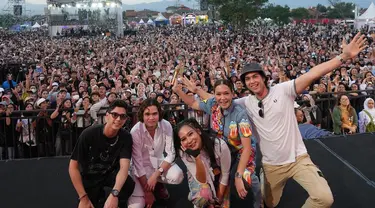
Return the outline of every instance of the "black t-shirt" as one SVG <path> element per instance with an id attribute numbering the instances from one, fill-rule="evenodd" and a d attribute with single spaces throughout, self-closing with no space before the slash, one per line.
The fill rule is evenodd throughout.
<path id="1" fill-rule="evenodd" d="M 106 177 L 115 171 L 119 170 L 120 165 L 118 160 L 125 158 L 131 160 L 132 150 L 132 139 L 131 134 L 122 129 L 119 130 L 118 135 L 113 138 L 106 137 L 103 133 L 104 125 L 97 125 L 86 128 L 81 134 L 70 159 L 78 161 L 83 182 L 86 187 L 90 187 L 95 186 L 106 179 Z"/>

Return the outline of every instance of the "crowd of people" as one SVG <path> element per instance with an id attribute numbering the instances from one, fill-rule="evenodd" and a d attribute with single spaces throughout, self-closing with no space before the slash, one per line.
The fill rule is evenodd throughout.
<path id="1" fill-rule="evenodd" d="M 288 25 L 281 27 L 254 26 L 245 30 L 235 31 L 221 27 L 206 26 L 155 28 L 140 29 L 137 34 L 118 39 L 87 36 L 52 39 L 42 31 L 13 34 L 1 30 L 0 60 L 4 71 L 8 70 L 5 63 L 20 63 L 20 69 L 8 74 L 0 90 L 2 101 L 0 106 L 4 115 L 12 115 L 25 118 L 12 119 L 10 125 L 1 125 L 3 135 L 11 135 L 2 140 L 2 147 L 11 147 L 7 152 L 9 158 L 26 156 L 14 151 L 14 147 L 21 146 L 31 149 L 38 144 L 42 144 L 41 152 L 27 151 L 33 155 L 58 155 L 70 153 L 74 142 L 70 137 L 72 127 L 79 134 L 85 127 L 102 122 L 103 109 L 117 98 L 125 100 L 134 112 L 145 98 L 156 98 L 161 104 L 176 104 L 181 103 L 180 97 L 172 91 L 171 81 L 176 73 L 178 83 L 184 84 L 188 81 L 207 92 L 213 92 L 214 82 L 219 79 L 229 79 L 234 85 L 235 98 L 241 98 L 251 93 L 238 77 L 244 63 L 260 63 L 271 86 L 294 79 L 306 73 L 313 67 L 334 57 L 340 53 L 343 39 L 347 41 L 354 36 L 355 30 L 345 26 Z M 366 97 L 372 96 L 375 79 L 374 31 L 366 32 L 369 46 L 356 57 L 348 60 L 336 70 L 324 76 L 307 88 L 296 99 L 304 116 L 302 123 L 308 123 L 320 128 L 333 129 L 336 134 L 346 127 L 336 120 L 338 109 L 333 109 L 336 96 L 344 92 L 352 101 L 356 114 L 364 109 L 363 103 Z M 187 117 L 196 117 L 204 127 L 208 127 L 208 116 L 199 111 L 194 111 L 182 105 L 167 105 L 164 110 L 169 110 L 164 117 L 174 125 Z M 346 132 L 358 132 L 358 124 L 348 121 L 357 117 L 350 115 L 345 123 L 353 125 Z M 45 109 L 36 115 L 29 112 L 13 113 L 22 110 L 35 110 Z M 371 120 L 366 113 L 359 123 L 363 124 Z M 335 98 L 328 101 L 317 104 L 316 99 Z M 183 88 L 187 94 L 199 99 L 195 93 Z M 41 118 L 25 119 L 32 114 Z M 189 115 L 184 115 L 183 110 L 187 110 Z M 333 128 L 328 123 L 333 119 Z M 360 93 L 356 90 L 369 90 Z M 326 94 L 333 91 L 334 96 Z M 29 125 L 31 131 L 25 131 Z M 135 123 L 135 118 L 128 126 Z M 365 129 L 362 124 L 360 131 Z M 4 118 L 0 122 L 6 123 Z"/>
<path id="2" fill-rule="evenodd" d="M 126 180 L 135 191 L 128 194 L 130 207 L 143 207 L 152 203 L 154 196 L 150 194 L 154 189 L 165 190 L 156 181 L 163 176 L 164 183 L 181 183 L 181 170 L 173 164 L 174 156 L 179 155 L 193 176 L 189 175 L 190 200 L 199 208 L 211 204 L 218 204 L 228 207 L 227 203 L 238 204 L 254 201 L 254 207 L 260 207 L 261 201 L 259 179 L 255 174 L 255 161 L 256 143 L 260 143 L 264 163 L 269 165 L 263 167 L 271 184 L 276 179 L 271 173 L 275 165 L 293 161 L 293 169 L 299 170 L 299 163 L 312 163 L 294 130 L 288 136 L 278 130 L 279 122 L 272 125 L 279 134 L 270 136 L 270 125 L 278 119 L 269 121 L 270 117 L 279 118 L 284 105 L 294 105 L 295 111 L 286 110 L 288 120 L 297 123 L 312 135 L 320 135 L 322 129 L 330 128 L 328 120 L 333 122 L 332 130 L 336 134 L 374 131 L 374 123 L 375 41 L 375 31 L 363 31 L 364 37 L 355 36 L 357 31 L 350 27 L 339 25 L 291 25 L 282 26 L 254 26 L 238 31 L 221 27 L 209 26 L 142 28 L 135 34 L 119 38 L 111 38 L 100 36 L 79 36 L 52 38 L 45 36 L 43 31 L 12 34 L 1 30 L 0 59 L 3 70 L 9 71 L 0 89 L 0 159 L 7 159 L 65 155 L 70 155 L 77 144 L 71 160 L 88 163 L 77 149 L 79 145 L 86 152 L 91 136 L 85 132 L 88 141 L 84 144 L 78 137 L 89 125 L 92 132 L 95 126 L 118 125 L 118 117 L 123 128 L 130 132 L 133 139 L 133 156 L 134 168 L 130 173 L 136 183 Z M 298 155 L 286 155 L 282 158 L 276 158 L 269 146 L 272 142 L 262 137 L 277 138 L 281 135 L 294 139 Z M 327 184 L 319 188 L 307 187 L 312 193 L 322 192 L 326 196 L 316 195 L 326 205 L 332 203 L 331 193 Z M 184 140 L 194 134 L 201 135 L 203 128 L 216 133 L 218 142 L 210 143 L 199 136 Z M 220 157 L 218 147 L 222 146 L 221 139 L 225 141 L 232 159 L 229 163 Z M 108 173 L 113 166 L 107 163 L 98 169 L 88 166 L 85 174 Z M 202 173 L 202 166 L 222 163 L 218 173 L 206 175 Z M 266 187 L 277 196 L 273 201 L 265 201 L 270 206 L 277 205 L 283 187 Z M 98 190 L 85 194 L 81 185 L 74 184 L 81 199 L 94 197 Z M 166 134 L 169 140 L 160 139 L 159 150 L 146 144 L 149 140 L 161 137 L 165 138 Z M 108 153 L 115 150 L 110 144 L 105 155 L 94 152 L 95 159 L 108 160 Z M 112 145 L 118 144 L 111 130 L 104 130 L 104 138 L 110 138 Z M 117 164 L 128 168 L 129 150 L 120 155 L 126 162 Z M 4 68 L 9 63 L 18 63 L 20 68 L 15 71 Z M 205 154 L 199 158 L 198 143 L 203 143 Z M 116 111 L 117 107 L 124 108 L 129 117 Z M 319 203 L 309 198 L 306 204 L 315 205 Z M 236 195 L 226 193 L 227 187 L 235 191 Z M 170 141 L 173 137 L 178 146 L 173 148 Z M 172 136 L 172 128 L 177 126 L 177 135 Z M 252 99 L 246 100 L 248 95 L 255 95 L 258 100 Z M 153 156 L 149 162 L 138 158 Z M 291 176 L 289 172 L 283 175 L 282 181 Z M 251 134 L 256 125 L 259 135 Z M 73 176 L 78 164 L 72 163 Z M 95 181 L 106 186 L 108 181 Z M 150 138 L 141 138 L 146 131 Z M 170 156 L 163 159 L 163 150 Z M 251 197 L 248 193 L 249 187 L 253 187 Z M 204 188 L 204 181 L 212 185 Z M 220 175 L 220 182 L 214 179 Z M 325 180 L 315 181 L 326 184 Z M 111 174 L 112 179 L 118 176 Z"/>

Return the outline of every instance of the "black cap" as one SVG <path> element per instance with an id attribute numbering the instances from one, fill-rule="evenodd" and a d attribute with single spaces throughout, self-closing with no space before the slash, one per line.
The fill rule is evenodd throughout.
<path id="1" fill-rule="evenodd" d="M 241 81 L 245 84 L 245 78 L 246 74 L 253 72 L 257 72 L 263 76 L 265 78 L 267 78 L 264 71 L 259 64 L 255 63 L 249 63 L 245 65 L 242 70 L 240 77 Z"/>

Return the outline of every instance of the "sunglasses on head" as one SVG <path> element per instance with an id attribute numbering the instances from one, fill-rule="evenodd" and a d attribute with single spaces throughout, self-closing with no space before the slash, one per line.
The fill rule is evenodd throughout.
<path id="1" fill-rule="evenodd" d="M 119 114 L 115 112 L 109 112 L 110 116 L 111 114 L 112 116 L 115 120 L 120 117 L 120 120 L 124 120 L 128 117 L 127 116 L 126 114 Z"/>
<path id="2" fill-rule="evenodd" d="M 260 108 L 258 112 L 259 116 L 262 118 L 264 118 L 264 107 L 262 101 L 259 101 L 258 104 L 259 109 Z"/>

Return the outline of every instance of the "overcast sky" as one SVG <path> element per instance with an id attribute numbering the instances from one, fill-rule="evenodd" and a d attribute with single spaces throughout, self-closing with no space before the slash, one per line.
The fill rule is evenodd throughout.
<path id="1" fill-rule="evenodd" d="M 278 4 L 283 5 L 287 4 L 288 6 L 293 7 L 306 6 L 304 7 L 315 5 L 319 3 L 323 4 L 324 5 L 329 5 L 329 4 L 328 0 L 313 0 L 315 1 L 307 0 L 270 0 L 268 1 L 274 3 Z M 352 2 L 358 4 L 362 7 L 368 7 L 372 1 L 374 1 L 375 3 L 375 0 L 344 0 L 344 1 L 348 2 Z M 123 0 L 121 1 L 125 4 L 138 4 L 143 2 L 145 3 L 162 1 L 160 0 Z M 40 4 L 46 4 L 46 0 L 26 0 L 26 2 Z M 175 3 L 175 0 L 167 0 L 170 1 L 174 1 Z"/>
<path id="2" fill-rule="evenodd" d="M 162 1 L 160 0 L 123 0 L 121 1 L 125 4 L 133 4 L 146 3 L 155 2 Z M 40 4 L 46 4 L 46 0 L 26 0 L 26 2 Z"/>

